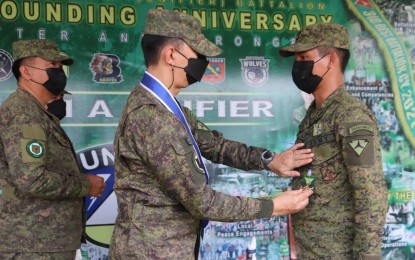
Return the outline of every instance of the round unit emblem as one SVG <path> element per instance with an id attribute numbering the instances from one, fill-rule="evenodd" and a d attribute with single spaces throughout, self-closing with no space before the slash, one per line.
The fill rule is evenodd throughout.
<path id="1" fill-rule="evenodd" d="M 31 140 L 33 141 L 29 141 L 26 146 L 26 149 L 29 155 L 35 158 L 41 158 L 44 154 L 44 148 L 42 144 L 37 140 Z"/>

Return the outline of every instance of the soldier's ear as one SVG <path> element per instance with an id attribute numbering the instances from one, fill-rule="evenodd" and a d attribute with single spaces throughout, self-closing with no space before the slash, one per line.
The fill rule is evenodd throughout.
<path id="1" fill-rule="evenodd" d="M 164 59 L 164 62 L 170 65 L 174 65 L 174 57 L 173 59 L 174 47 L 172 45 L 168 45 L 163 49 L 162 53 L 161 58 Z"/>
<path id="2" fill-rule="evenodd" d="M 22 77 L 28 80 L 31 78 L 30 74 L 27 68 L 28 67 L 23 64 L 21 64 L 19 68 L 19 73 L 20 71 L 21 77 Z"/>
<path id="3" fill-rule="evenodd" d="M 329 63 L 329 67 L 332 67 L 338 59 L 337 53 L 332 49 L 329 53 L 329 57 L 330 59 Z"/>

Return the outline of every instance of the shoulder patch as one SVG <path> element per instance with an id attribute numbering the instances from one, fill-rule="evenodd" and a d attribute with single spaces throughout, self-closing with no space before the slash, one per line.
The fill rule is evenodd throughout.
<path id="1" fill-rule="evenodd" d="M 46 135 L 43 129 L 39 126 L 23 126 L 22 128 L 23 136 L 24 138 L 29 139 L 34 139 L 44 141 L 46 141 Z"/>
<path id="2" fill-rule="evenodd" d="M 374 131 L 373 127 L 372 125 L 364 124 L 358 124 L 360 125 L 356 125 L 349 128 L 349 134 L 352 134 L 357 131 L 367 131 L 373 133 Z"/>
<path id="3" fill-rule="evenodd" d="M 26 146 L 26 150 L 28 154 L 32 157 L 36 158 L 40 158 L 44 156 L 44 151 L 45 151 L 44 147 L 40 141 L 38 140 L 31 140 L 27 142 Z"/>
<path id="4" fill-rule="evenodd" d="M 373 135 L 369 134 L 365 136 L 364 135 L 360 136 L 352 136 L 345 138 L 345 160 L 346 164 L 350 165 L 359 166 L 369 166 L 375 164 L 375 155 L 374 140 Z"/>

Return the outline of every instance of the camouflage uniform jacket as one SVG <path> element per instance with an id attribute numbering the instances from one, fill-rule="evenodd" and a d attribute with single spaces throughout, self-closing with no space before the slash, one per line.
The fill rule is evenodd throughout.
<path id="1" fill-rule="evenodd" d="M 314 187 L 314 192 L 310 200 L 310 204 L 302 211 L 293 215 L 293 228 L 297 252 L 300 259 L 337 259 L 342 260 L 357 259 L 359 253 L 365 254 L 381 254 L 381 242 L 388 204 L 387 197 L 388 193 L 383 173 L 379 132 L 375 117 L 365 104 L 348 93 L 344 85 L 324 101 L 320 108 L 315 108 L 315 102 L 310 106 L 304 119 L 301 123 L 296 142 L 305 142 L 306 146 L 313 149 L 315 157 L 311 165 L 307 165 L 300 168 L 301 176 L 293 179 L 293 188 L 298 189 L 306 185 L 306 181 L 312 181 L 311 187 Z M 307 173 L 312 174 L 309 180 Z"/>
<path id="2" fill-rule="evenodd" d="M 0 151 L 0 186 L 2 190 L 0 197 L 0 252 L 51 252 L 72 251 L 80 247 L 84 221 L 83 212 L 83 197 L 89 192 L 89 182 L 86 177 L 82 176 L 79 169 L 71 142 L 61 127 L 58 119 L 44 109 L 40 103 L 30 94 L 24 90 L 19 89 L 5 100 L 0 109 L 0 130 L 1 134 Z"/>
<path id="3" fill-rule="evenodd" d="M 170 112 L 150 92 L 138 85 L 130 95 L 121 117 L 114 143 L 115 161 L 115 182 L 114 187 L 118 204 L 118 214 L 110 248 L 110 259 L 193 259 L 195 244 L 199 229 L 199 223 L 202 218 L 219 221 L 237 221 L 271 217 L 273 206 L 271 199 L 257 199 L 231 196 L 217 192 L 207 185 L 204 174 L 196 162 L 196 154 L 185 129 L 176 115 Z M 210 130 L 196 119 L 189 109 L 183 108 L 186 119 L 204 157 L 214 162 L 244 169 L 264 169 L 259 156 L 264 149 L 247 146 L 241 143 L 226 140 L 219 132 Z"/>

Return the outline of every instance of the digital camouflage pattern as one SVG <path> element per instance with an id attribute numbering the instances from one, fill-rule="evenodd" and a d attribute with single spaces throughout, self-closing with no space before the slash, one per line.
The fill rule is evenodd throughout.
<path id="1" fill-rule="evenodd" d="M 376 254 L 380 260 L 382 237 L 388 205 L 388 192 L 383 173 L 379 132 L 375 117 L 365 104 L 349 94 L 343 86 L 324 101 L 320 108 L 315 109 L 315 102 L 310 106 L 304 119 L 300 125 L 296 143 L 304 142 L 307 148 L 312 148 L 315 155 L 312 165 L 307 165 L 300 168 L 301 176 L 293 179 L 293 189 L 299 189 L 310 181 L 314 191 L 309 204 L 305 209 L 293 215 L 292 221 L 298 259 L 325 259 L 336 260 L 359 259 L 358 254 Z M 308 179 L 307 172 L 312 174 Z"/>
<path id="2" fill-rule="evenodd" d="M 74 251 L 80 247 L 85 221 L 83 206 L 83 197 L 87 195 L 89 190 L 89 180 L 81 174 L 71 142 L 61 127 L 57 118 L 45 110 L 39 102 L 30 94 L 24 90 L 19 89 L 5 100 L 0 108 L 0 130 L 1 134 L 0 151 L 0 186 L 2 190 L 0 197 L 0 258 L 4 260 L 3 253 L 63 252 Z"/>
<path id="3" fill-rule="evenodd" d="M 37 252 L 25 253 L 0 253 L 1 260 L 27 260 L 31 259 L 36 260 L 73 260 L 75 259 L 76 251 L 69 251 L 67 252 L 53 252 L 41 253 Z"/>
<path id="4" fill-rule="evenodd" d="M 152 9 L 147 14 L 144 34 L 148 34 L 178 38 L 179 38 L 186 42 L 194 51 L 205 56 L 217 56 L 223 51 L 204 36 L 201 29 L 201 24 L 199 20 L 193 16 L 176 11 L 157 9 Z"/>
<path id="5" fill-rule="evenodd" d="M 28 57 L 39 57 L 49 61 L 61 61 L 65 65 L 72 65 L 73 61 L 68 55 L 60 51 L 57 44 L 52 41 L 44 39 L 36 39 L 34 40 L 22 40 L 16 41 L 12 43 L 13 56 L 14 60 L 17 60 Z"/>
<path id="6" fill-rule="evenodd" d="M 297 52 L 303 52 L 314 48 L 320 46 L 324 46 L 343 49 L 349 49 L 349 36 L 346 28 L 342 27 L 341 25 L 330 23 L 321 23 L 317 24 L 311 25 L 305 27 L 297 34 L 295 43 L 287 46 L 280 49 L 279 53 L 284 57 L 292 56 Z"/>
<path id="7" fill-rule="evenodd" d="M 114 142 L 115 162 L 115 181 L 114 188 L 118 204 L 118 214 L 109 252 L 110 259 L 194 259 L 195 242 L 199 233 L 199 224 L 201 219 L 220 221 L 238 221 L 270 217 L 273 210 L 273 203 L 271 199 L 257 199 L 231 196 L 217 192 L 206 184 L 204 173 L 197 164 L 197 157 L 189 137 L 177 116 L 169 111 L 150 92 L 138 85 L 131 93 L 120 119 Z M 250 146 L 224 139 L 221 133 L 209 130 L 205 125 L 199 122 L 191 111 L 184 107 L 186 119 L 204 157 L 214 162 L 244 169 L 264 169 L 260 157 L 264 149 Z"/>

